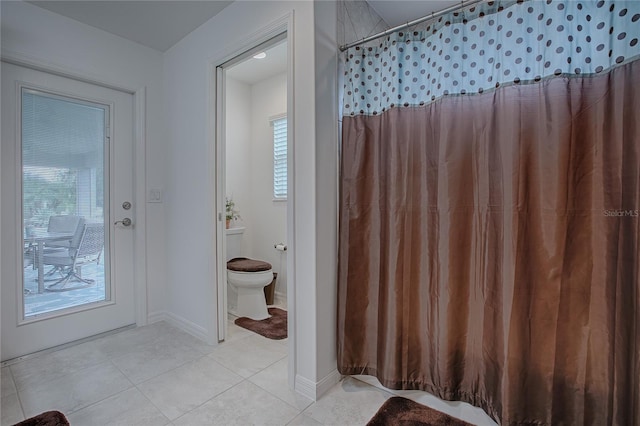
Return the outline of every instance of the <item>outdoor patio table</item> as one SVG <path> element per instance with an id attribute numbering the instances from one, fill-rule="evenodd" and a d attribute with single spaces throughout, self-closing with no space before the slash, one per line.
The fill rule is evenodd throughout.
<path id="1" fill-rule="evenodd" d="M 24 237 L 24 241 L 28 243 L 36 245 L 36 252 L 34 255 L 38 270 L 38 293 L 44 293 L 44 270 L 43 257 L 42 255 L 45 243 L 55 241 L 70 239 L 73 237 L 73 233 L 49 232 L 45 230 L 34 230 Z"/>

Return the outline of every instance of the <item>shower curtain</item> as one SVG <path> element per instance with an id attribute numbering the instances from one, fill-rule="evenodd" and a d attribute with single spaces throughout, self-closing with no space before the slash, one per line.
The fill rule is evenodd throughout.
<path id="1" fill-rule="evenodd" d="M 341 173 L 338 299 L 338 366 L 340 373 L 374 375 L 389 389 L 421 389 L 447 400 L 462 400 L 482 408 L 500 424 L 573 425 L 640 425 L 640 238 L 640 44 L 640 1 L 595 1 L 516 1 L 490 2 L 455 12 L 414 30 L 396 33 L 377 42 L 345 51 Z"/>

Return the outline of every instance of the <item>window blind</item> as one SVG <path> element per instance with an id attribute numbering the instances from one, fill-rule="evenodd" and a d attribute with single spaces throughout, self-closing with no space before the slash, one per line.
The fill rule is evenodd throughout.
<path id="1" fill-rule="evenodd" d="M 274 146 L 274 199 L 287 199 L 287 117 L 283 118 L 279 118 L 272 121 Z"/>

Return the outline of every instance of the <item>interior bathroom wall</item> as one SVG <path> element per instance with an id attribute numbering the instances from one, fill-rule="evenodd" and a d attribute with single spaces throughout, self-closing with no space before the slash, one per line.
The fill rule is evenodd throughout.
<path id="1" fill-rule="evenodd" d="M 286 253 L 274 249 L 274 244 L 287 241 L 287 202 L 283 200 L 273 201 L 273 129 L 269 120 L 275 116 L 285 114 L 287 110 L 287 93 L 286 86 L 288 76 L 284 73 L 259 82 L 251 87 L 252 111 L 252 166 L 253 172 L 252 181 L 252 220 L 253 226 L 252 253 L 255 258 L 267 261 L 272 264 L 274 272 L 278 272 L 278 278 L 276 284 L 276 293 L 281 298 L 286 296 Z"/>
<path id="2" fill-rule="evenodd" d="M 286 224 L 287 202 L 283 200 L 273 201 L 273 132 L 270 119 L 286 113 L 287 94 L 286 89 L 286 72 L 249 85 L 227 76 L 226 97 L 226 192 L 228 196 L 232 195 L 241 219 L 232 223 L 232 227 L 242 226 L 246 227 L 243 239 L 243 254 L 249 257 L 266 261 L 272 264 L 274 272 L 278 273 L 276 284 L 276 302 L 286 303 L 286 282 L 287 253 L 275 250 L 274 244 L 287 242 Z"/>
<path id="3" fill-rule="evenodd" d="M 232 198 L 242 219 L 231 222 L 230 227 L 246 227 L 242 240 L 242 253 L 247 256 L 251 256 L 253 226 L 252 221 L 251 195 L 252 177 L 253 170 L 251 163 L 251 87 L 226 75 L 225 118 L 226 143 L 225 148 L 226 166 L 225 170 L 226 182 L 226 196 Z"/>

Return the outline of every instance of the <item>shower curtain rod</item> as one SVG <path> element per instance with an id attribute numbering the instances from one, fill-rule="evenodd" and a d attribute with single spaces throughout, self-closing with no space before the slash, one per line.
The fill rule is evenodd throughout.
<path id="1" fill-rule="evenodd" d="M 341 52 L 346 50 L 352 47 L 360 45 L 387 35 L 421 23 L 431 19 L 434 19 L 451 12 L 470 5 L 482 2 L 483 0 L 467 0 L 444 9 L 430 14 L 421 18 L 416 19 L 381 32 L 354 42 L 343 45 L 339 48 Z"/>

